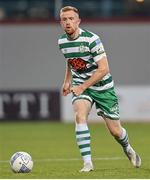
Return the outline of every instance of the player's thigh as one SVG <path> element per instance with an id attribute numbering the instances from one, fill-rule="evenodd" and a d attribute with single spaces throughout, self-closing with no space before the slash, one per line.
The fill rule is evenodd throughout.
<path id="1" fill-rule="evenodd" d="M 75 114 L 76 122 L 78 123 L 82 123 L 86 122 L 87 118 L 88 120 L 88 115 L 90 111 L 92 106 L 91 102 L 85 99 L 78 99 L 73 102 L 73 107 Z"/>
<path id="2" fill-rule="evenodd" d="M 116 94 L 113 88 L 107 90 L 100 92 L 102 91 L 94 90 L 88 90 L 91 98 L 92 98 L 95 103 L 96 108 L 98 116 L 101 116 L 107 118 L 113 119 L 115 120 L 120 118 L 119 114 L 119 110 L 118 99 Z"/>
<path id="3" fill-rule="evenodd" d="M 117 120 L 106 118 L 105 119 L 106 125 L 108 129 L 113 136 L 120 137 L 122 133 L 122 127 L 120 121 L 121 120 Z"/>

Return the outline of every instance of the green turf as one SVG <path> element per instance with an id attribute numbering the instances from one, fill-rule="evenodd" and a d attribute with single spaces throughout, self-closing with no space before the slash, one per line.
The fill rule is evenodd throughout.
<path id="1" fill-rule="evenodd" d="M 75 141 L 74 128 L 74 124 L 50 123 L 0 123 L 0 178 L 12 178 L 16 179 L 37 178 L 41 179 L 48 178 L 66 178 L 64 179 L 71 178 L 87 178 L 116 178 L 136 178 L 134 179 L 143 178 L 150 178 L 150 123 L 138 123 L 124 124 L 124 127 L 128 129 L 130 141 L 141 156 L 142 160 L 142 167 L 138 169 L 134 168 L 127 159 L 123 153 L 120 147 L 111 136 L 108 132 L 103 124 L 89 124 L 91 132 L 92 140 L 92 154 L 94 161 L 95 171 L 88 173 L 79 173 L 78 171 L 82 166 L 82 161 L 77 147 Z M 32 172 L 27 174 L 17 174 L 13 173 L 10 169 L 9 162 L 8 162 L 12 154 L 17 151 L 25 151 L 31 154 L 34 161 L 34 166 Z"/>

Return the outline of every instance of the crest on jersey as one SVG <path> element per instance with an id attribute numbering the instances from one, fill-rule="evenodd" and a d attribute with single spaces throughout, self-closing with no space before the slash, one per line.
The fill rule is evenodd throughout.
<path id="1" fill-rule="evenodd" d="M 86 47 L 81 43 L 81 45 L 79 47 L 79 51 L 82 53 L 86 51 Z"/>

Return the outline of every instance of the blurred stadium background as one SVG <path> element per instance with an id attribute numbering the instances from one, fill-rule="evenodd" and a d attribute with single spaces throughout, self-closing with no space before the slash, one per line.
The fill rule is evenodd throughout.
<path id="1" fill-rule="evenodd" d="M 134 137 L 139 135 L 135 144 L 139 148 L 139 143 L 143 144 L 139 152 L 144 152 L 146 158 L 148 154 L 148 144 L 144 144 L 142 137 L 149 137 L 148 132 L 148 128 L 150 120 L 150 0 L 74 0 L 0 0 L 0 122 L 15 122 L 11 128 L 10 123 L 0 123 L 0 147 L 4 147 L 0 151 L 0 160 L 7 160 L 12 155 L 12 151 L 16 151 L 25 145 L 24 149 L 33 153 L 34 158 L 45 158 L 49 154 L 47 148 L 47 154 L 40 156 L 42 147 L 46 148 L 50 137 L 58 139 L 58 144 L 60 139 L 55 137 L 55 130 L 60 132 L 64 129 L 64 140 L 67 136 L 67 128 L 61 126 L 59 122 L 73 122 L 73 113 L 71 103 L 71 96 L 63 98 L 60 94 L 60 90 L 63 80 L 65 68 L 65 60 L 58 48 L 57 43 L 58 38 L 63 32 L 59 24 L 59 11 L 62 6 L 69 5 L 75 6 L 79 9 L 82 20 L 81 27 L 92 31 L 100 35 L 106 51 L 108 58 L 112 75 L 115 82 L 117 92 L 119 96 L 121 120 L 124 122 L 135 122 L 136 126 L 129 124 L 129 129 Z M 34 134 L 34 127 L 39 127 L 36 129 L 42 132 L 36 136 L 40 138 L 42 143 L 47 143 L 39 147 L 36 143 L 36 137 Z M 51 127 L 49 132 L 44 136 L 46 129 L 38 126 L 34 126 L 35 122 L 44 122 L 46 121 L 46 127 Z M 89 121 L 93 122 L 100 122 L 93 108 Z M 24 129 L 20 130 L 22 122 L 32 121 L 31 126 L 25 125 Z M 27 137 L 28 144 L 24 138 L 27 131 L 30 130 L 33 139 L 30 139 L 30 133 Z M 145 169 L 145 174 L 147 171 L 147 176 L 140 176 L 132 175 L 133 178 L 143 177 L 147 178 L 149 171 Z M 4 178 L 10 176 L 0 168 Z M 119 178 L 124 176 L 103 176 L 103 178 L 112 177 Z M 46 140 L 43 142 L 41 135 L 45 138 L 49 134 Z M 79 155 L 77 151 L 71 150 L 75 155 Z M 53 153 L 61 155 L 53 148 Z M 62 157 L 68 157 L 66 148 L 66 156 L 62 153 Z M 67 144 L 74 142 L 73 137 Z M 140 122 L 147 122 L 144 127 Z M 100 154 L 105 155 L 105 148 Z M 22 137 L 24 144 L 20 147 Z M 50 122 L 58 122 L 56 126 Z M 71 125 L 70 131 L 73 135 L 73 130 Z M 115 148 L 113 155 L 118 152 Z M 63 177 L 59 171 L 60 175 L 56 177 Z M 35 146 L 37 151 L 33 152 Z M 49 178 L 54 176 L 44 176 Z M 48 148 L 55 147 L 55 143 L 54 145 Z M 33 174 L 32 178 L 37 177 Z M 67 177 L 76 177 L 71 175 Z M 20 139 L 16 139 L 19 135 Z M 12 144 L 15 140 L 16 144 Z M 6 164 L 4 168 L 6 172 Z M 92 125 L 96 128 L 98 126 Z M 93 178 L 98 176 L 91 176 Z M 61 133 L 60 137 L 63 137 Z M 119 173 L 124 174 L 124 172 Z"/>
<path id="2" fill-rule="evenodd" d="M 100 35 L 105 47 L 108 57 L 112 74 L 116 84 L 117 92 L 120 98 L 120 106 L 121 118 L 125 120 L 141 120 L 150 121 L 150 29 L 150 0 L 83 0 L 81 1 L 61 0 L 1 0 L 0 2 L 0 121 L 11 120 L 44 120 L 72 121 L 73 118 L 70 97 L 64 98 L 60 97 L 60 90 L 63 79 L 65 67 L 65 61 L 57 46 L 57 39 L 63 33 L 59 24 L 59 10 L 62 6 L 71 5 L 77 7 L 80 11 L 82 22 L 81 26 Z M 94 120 L 97 118 L 94 111 L 89 118 Z"/>

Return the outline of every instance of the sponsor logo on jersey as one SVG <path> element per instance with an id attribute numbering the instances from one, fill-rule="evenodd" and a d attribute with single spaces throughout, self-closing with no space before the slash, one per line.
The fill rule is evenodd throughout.
<path id="1" fill-rule="evenodd" d="M 81 73 L 85 71 L 87 69 L 86 65 L 86 61 L 82 60 L 84 59 L 78 58 L 71 58 L 73 59 L 68 59 L 68 63 L 71 65 L 72 69 L 73 69 L 78 72 Z"/>

